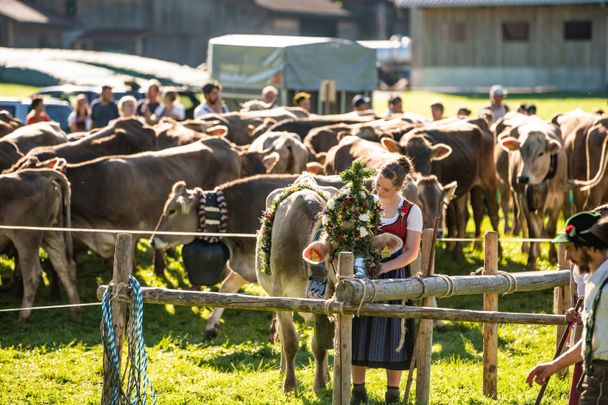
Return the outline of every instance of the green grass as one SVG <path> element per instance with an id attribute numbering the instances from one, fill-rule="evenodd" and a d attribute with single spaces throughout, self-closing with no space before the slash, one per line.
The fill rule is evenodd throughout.
<path id="1" fill-rule="evenodd" d="M 0 97 L 28 97 L 35 93 L 40 88 L 38 87 L 18 84 L 10 83 L 0 83 Z"/>
<path id="2" fill-rule="evenodd" d="M 403 99 L 404 111 L 421 114 L 430 118 L 430 105 L 436 101 L 441 101 L 445 108 L 445 116 L 455 116 L 458 109 L 462 107 L 468 107 L 472 112 L 472 117 L 476 117 L 478 111 L 489 104 L 488 94 L 448 94 L 425 91 L 391 92 L 374 92 L 373 110 L 378 114 L 384 114 L 387 109 L 387 101 L 391 95 L 400 94 Z M 531 103 L 537 105 L 537 114 L 543 119 L 551 119 L 554 115 L 579 108 L 589 112 L 599 109 L 608 111 L 608 94 L 594 93 L 563 93 L 515 94 L 509 94 L 505 102 L 514 112 L 521 103 Z"/>

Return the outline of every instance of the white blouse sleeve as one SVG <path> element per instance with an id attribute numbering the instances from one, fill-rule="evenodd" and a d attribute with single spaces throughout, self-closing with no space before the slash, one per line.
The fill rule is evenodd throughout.
<path id="1" fill-rule="evenodd" d="M 422 232 L 423 222 L 421 209 L 415 204 L 410 208 L 410 210 L 407 221 L 407 230 L 409 231 Z"/>

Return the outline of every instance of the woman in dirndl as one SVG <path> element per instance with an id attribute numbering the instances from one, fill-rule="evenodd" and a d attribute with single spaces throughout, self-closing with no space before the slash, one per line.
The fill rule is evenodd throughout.
<path id="1" fill-rule="evenodd" d="M 414 319 L 407 320 L 403 331 L 401 318 L 390 318 L 361 316 L 353 318 L 352 367 L 353 389 L 350 404 L 367 404 L 368 398 L 365 386 L 366 368 L 386 368 L 387 380 L 387 388 L 385 399 L 387 404 L 400 403 L 400 383 L 402 370 L 408 370 L 415 341 Z M 375 182 L 375 196 L 383 211 L 380 233 L 391 233 L 403 239 L 403 249 L 382 261 L 379 279 L 389 279 L 406 278 L 411 276 L 409 266 L 417 257 L 419 252 L 422 228 L 422 214 L 420 208 L 400 195 L 412 166 L 408 157 L 402 156 L 396 160 L 389 162 L 383 166 Z M 389 304 L 401 304 L 401 300 L 386 302 Z M 402 332 L 406 338 L 402 342 Z"/>

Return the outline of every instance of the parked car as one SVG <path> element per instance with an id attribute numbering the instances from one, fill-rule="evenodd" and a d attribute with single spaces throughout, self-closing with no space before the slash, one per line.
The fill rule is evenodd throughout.
<path id="1" fill-rule="evenodd" d="M 68 102 L 64 100 L 45 98 L 44 103 L 46 112 L 54 121 L 58 122 L 64 131 L 69 132 L 69 126 L 67 120 L 69 115 L 72 111 L 72 108 Z M 23 99 L 7 97 L 0 97 L 0 110 L 5 110 L 11 113 L 16 118 L 25 123 L 27 115 L 30 109 L 31 99 Z"/>

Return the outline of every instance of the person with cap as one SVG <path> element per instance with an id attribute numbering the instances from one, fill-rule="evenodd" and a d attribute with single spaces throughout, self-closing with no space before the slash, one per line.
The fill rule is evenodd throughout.
<path id="1" fill-rule="evenodd" d="M 218 113 L 224 113 L 228 112 L 228 109 L 222 100 L 220 94 L 221 90 L 221 86 L 218 82 L 214 81 L 206 84 L 202 87 L 202 92 L 205 99 L 205 102 L 197 106 L 194 111 L 194 118 L 199 118 L 211 114 Z"/>
<path id="2" fill-rule="evenodd" d="M 569 350 L 550 362 L 540 364 L 533 368 L 525 381 L 531 386 L 533 382 L 543 385 L 549 377 L 562 369 L 578 362 L 583 362 L 584 375 L 579 385 L 582 389 L 579 403 L 583 405 L 594 404 L 608 404 L 608 380 L 603 377 L 608 374 L 608 217 L 603 217 L 599 212 L 584 211 L 569 218 L 566 222 L 565 232 L 554 239 L 554 243 L 565 243 L 566 258 L 579 267 L 580 272 L 585 274 L 585 295 L 582 315 L 583 327 L 583 338 Z"/>
<path id="3" fill-rule="evenodd" d="M 402 99 L 401 97 L 397 95 L 398 96 L 393 96 L 389 98 L 388 105 L 388 109 L 386 113 L 385 112 L 385 116 L 389 117 L 395 114 L 403 114 L 403 108 Z"/>
<path id="4" fill-rule="evenodd" d="M 110 121 L 119 117 L 119 113 L 118 108 L 113 99 L 112 88 L 110 85 L 104 85 L 101 90 L 100 97 L 94 100 L 91 105 L 91 109 L 92 129 L 97 128 L 105 127 Z"/>
<path id="5" fill-rule="evenodd" d="M 311 101 L 310 103 L 311 96 L 309 93 L 305 92 L 299 92 L 293 97 L 293 102 L 296 107 L 298 107 L 302 108 L 307 111 L 310 112 L 311 108 Z"/>
<path id="6" fill-rule="evenodd" d="M 277 101 L 278 91 L 274 86 L 269 85 L 263 88 L 261 93 L 262 99 L 263 101 L 271 107 L 273 107 Z"/>
<path id="7" fill-rule="evenodd" d="M 370 105 L 371 101 L 370 98 L 365 96 L 361 94 L 358 94 L 353 97 L 352 101 L 352 105 L 353 111 L 360 112 L 366 111 L 370 109 Z"/>
<path id="8" fill-rule="evenodd" d="M 432 120 L 434 121 L 438 121 L 444 118 L 444 104 L 439 101 L 435 101 L 430 105 Z"/>
<path id="9" fill-rule="evenodd" d="M 490 100 L 490 105 L 483 108 L 490 110 L 493 114 L 495 120 L 502 118 L 506 113 L 510 111 L 509 107 L 503 103 L 507 95 L 507 91 L 502 85 L 496 84 L 491 87 L 489 92 Z"/>

